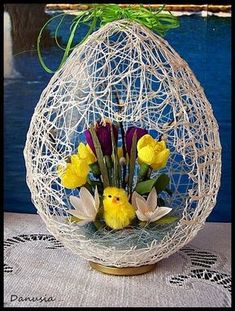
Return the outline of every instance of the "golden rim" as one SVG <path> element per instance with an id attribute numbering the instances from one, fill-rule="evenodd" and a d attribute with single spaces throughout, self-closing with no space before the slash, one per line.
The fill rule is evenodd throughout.
<path id="1" fill-rule="evenodd" d="M 152 270 L 156 265 L 156 264 L 147 265 L 135 267 L 114 267 L 106 266 L 93 262 L 89 262 L 90 265 L 93 269 L 106 274 L 123 276 L 127 276 L 143 274 L 148 272 Z"/>

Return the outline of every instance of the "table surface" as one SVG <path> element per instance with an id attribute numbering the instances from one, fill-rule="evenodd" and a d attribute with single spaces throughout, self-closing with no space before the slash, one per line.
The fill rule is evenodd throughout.
<path id="1" fill-rule="evenodd" d="M 137 276 L 116 276 L 106 275 L 91 269 L 87 262 L 67 249 L 48 232 L 44 223 L 38 215 L 13 213 L 4 213 L 4 307 L 137 307 L 231 307 L 231 225 L 227 223 L 207 223 L 194 239 L 179 251 L 169 257 L 158 262 L 155 269 L 149 273 Z"/>

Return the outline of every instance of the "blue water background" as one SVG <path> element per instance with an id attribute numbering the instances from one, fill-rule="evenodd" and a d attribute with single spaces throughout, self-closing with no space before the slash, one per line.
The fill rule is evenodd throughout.
<path id="1" fill-rule="evenodd" d="M 231 216 L 231 19 L 212 16 L 205 18 L 198 16 L 182 16 L 180 19 L 181 27 L 168 32 L 165 38 L 172 46 L 188 63 L 203 87 L 207 97 L 210 102 L 219 125 L 219 129 L 222 146 L 222 178 L 216 206 L 206 221 L 221 222 L 231 222 Z M 26 174 L 23 153 L 28 127 L 36 105 L 43 90 L 49 82 L 51 75 L 45 72 L 40 66 L 36 53 L 22 53 L 14 57 L 15 70 L 21 75 L 17 78 L 5 79 L 4 84 L 4 210 L 11 212 L 37 213 L 30 199 L 30 192 L 26 184 Z M 52 68 L 56 68 L 59 61 L 58 55 L 61 55 L 56 48 L 49 48 L 45 53 L 45 60 Z M 79 41 L 84 35 L 86 28 L 82 28 L 76 37 L 75 42 Z M 64 40 L 67 36 L 67 31 L 66 26 L 60 34 Z M 55 23 L 49 27 L 52 36 L 55 29 Z"/>

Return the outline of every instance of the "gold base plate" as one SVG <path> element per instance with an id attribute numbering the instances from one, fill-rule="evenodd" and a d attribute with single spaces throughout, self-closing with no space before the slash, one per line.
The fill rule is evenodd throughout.
<path id="1" fill-rule="evenodd" d="M 89 262 L 90 265 L 93 269 L 106 274 L 123 276 L 127 276 L 143 274 L 148 272 L 155 268 L 156 264 L 147 265 L 135 267 L 120 267 L 122 268 L 116 267 L 106 266 L 93 262 Z"/>

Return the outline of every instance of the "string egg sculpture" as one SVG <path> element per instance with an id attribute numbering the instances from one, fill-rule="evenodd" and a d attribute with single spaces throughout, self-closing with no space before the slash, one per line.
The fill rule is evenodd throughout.
<path id="1" fill-rule="evenodd" d="M 220 183 L 221 165 L 221 148 L 217 123 L 210 104 L 207 99 L 202 88 L 188 65 L 167 42 L 147 28 L 135 22 L 123 19 L 109 23 L 89 36 L 84 42 L 73 50 L 62 68 L 56 72 L 43 92 L 34 112 L 28 133 L 24 153 L 27 172 L 27 183 L 31 192 L 32 200 L 49 231 L 68 248 L 88 261 L 110 267 L 122 268 L 152 265 L 174 253 L 192 240 L 202 227 L 215 204 Z M 162 192 L 162 198 L 172 210 L 172 214 L 177 221 L 150 226 L 130 226 L 121 230 L 111 230 L 106 227 L 98 228 L 91 223 L 81 227 L 69 218 L 68 210 L 73 209 L 69 196 L 79 196 L 79 189 L 66 189 L 58 177 L 58 163 L 65 163 L 69 156 L 75 153 L 79 143 L 85 141 L 84 131 L 99 120 L 108 120 L 112 122 L 122 123 L 124 131 L 131 127 L 138 127 L 146 130 L 159 140 L 164 139 L 170 152 L 169 158 L 161 173 L 166 173 L 169 178 L 168 192 Z M 152 180 L 159 173 L 153 171 Z M 133 180 L 138 178 L 135 170 Z"/>

